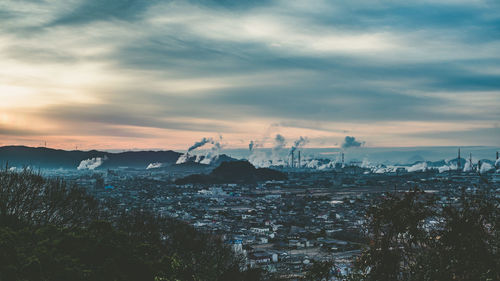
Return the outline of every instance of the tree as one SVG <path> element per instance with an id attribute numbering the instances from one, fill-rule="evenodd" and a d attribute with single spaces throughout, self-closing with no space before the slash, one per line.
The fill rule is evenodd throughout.
<path id="1" fill-rule="evenodd" d="M 21 280 L 89 280 L 93 281 L 108 280 L 137 281 L 176 280 L 258 280 L 262 276 L 254 271 L 242 272 L 241 267 L 241 257 L 235 256 L 229 247 L 219 237 L 197 231 L 188 224 L 172 219 L 158 217 L 147 211 L 137 211 L 125 212 L 119 209 L 109 208 L 104 216 L 101 211 L 104 207 L 96 200 L 77 187 L 69 187 L 63 180 L 48 180 L 25 169 L 22 173 L 0 172 L 0 281 Z"/>
<path id="2" fill-rule="evenodd" d="M 305 276 L 306 280 L 317 281 L 330 280 L 330 278 L 334 276 L 336 274 L 336 270 L 335 263 L 331 260 L 327 261 L 317 261 L 313 263 L 311 267 L 307 271 Z"/>
<path id="3" fill-rule="evenodd" d="M 500 273 L 498 264 L 500 264 L 498 223 L 499 219 L 499 199 L 486 192 L 479 192 L 475 194 L 463 192 L 461 197 L 457 202 L 443 206 L 436 203 L 434 196 L 414 190 L 403 194 L 392 194 L 383 199 L 381 203 L 371 208 L 367 214 L 367 234 L 370 239 L 370 243 L 368 248 L 357 261 L 357 276 L 351 276 L 351 280 L 500 280 Z"/>

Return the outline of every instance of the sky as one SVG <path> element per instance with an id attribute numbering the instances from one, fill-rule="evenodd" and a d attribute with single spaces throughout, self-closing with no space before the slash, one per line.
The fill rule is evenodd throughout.
<path id="1" fill-rule="evenodd" d="M 346 136 L 352 136 L 366 147 L 438 146 L 472 145 L 499 146 L 500 138 L 500 0 L 438 0 L 405 1 L 385 0 L 331 1 L 311 0 L 256 1 L 66 0 L 2 0 L 0 4 L 0 145 L 26 145 L 73 149 L 185 149 L 203 137 L 222 138 L 226 148 L 245 148 L 251 140 L 259 140 L 265 146 L 272 146 L 272 135 L 281 134 L 289 141 L 303 136 L 308 138 L 310 147 L 341 147 Z"/>

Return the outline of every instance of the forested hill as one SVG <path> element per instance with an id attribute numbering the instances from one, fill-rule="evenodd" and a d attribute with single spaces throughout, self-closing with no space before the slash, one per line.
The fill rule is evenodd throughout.
<path id="1" fill-rule="evenodd" d="M 181 153 L 173 151 L 132 151 L 117 153 L 113 153 L 95 150 L 87 151 L 74 150 L 70 151 L 40 147 L 12 146 L 4 146 L 0 148 L 0 164 L 4 165 L 8 162 L 10 166 L 15 166 L 19 167 L 28 166 L 39 168 L 56 168 L 76 169 L 79 165 L 81 161 L 94 158 L 101 158 L 105 161 L 98 168 L 113 168 L 120 167 L 143 168 L 147 167 L 151 163 L 175 163 L 181 154 Z"/>
<path id="2" fill-rule="evenodd" d="M 273 169 L 265 168 L 257 168 L 247 161 L 242 160 L 240 161 L 223 162 L 209 174 L 199 174 L 191 175 L 176 181 L 177 184 L 198 183 L 204 184 L 227 183 L 253 183 L 261 181 L 276 180 L 283 180 L 287 179 L 287 175 L 284 173 Z"/>

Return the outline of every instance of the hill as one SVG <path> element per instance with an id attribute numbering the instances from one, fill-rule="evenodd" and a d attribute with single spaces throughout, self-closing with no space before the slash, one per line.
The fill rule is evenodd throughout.
<path id="1" fill-rule="evenodd" d="M 207 175 L 203 174 L 198 174 L 192 175 L 176 180 L 175 184 L 181 184 L 198 183 L 205 184 L 228 183 L 253 183 L 261 181 L 274 180 L 284 180 L 288 177 L 282 172 L 267 168 L 257 168 L 247 161 L 231 161 L 229 162 L 222 162 L 220 165 Z"/>
<path id="2" fill-rule="evenodd" d="M 182 153 L 171 151 L 132 151 L 117 153 L 113 153 L 95 150 L 87 151 L 80 151 L 78 150 L 70 151 L 40 147 L 11 146 L 0 147 L 0 164 L 4 165 L 8 162 L 10 166 L 15 166 L 19 167 L 26 166 L 30 166 L 38 168 L 51 168 L 55 169 L 59 168 L 72 169 L 76 169 L 82 161 L 95 158 L 101 158 L 103 161 L 99 168 L 114 168 L 121 167 L 144 168 L 151 163 L 159 162 L 160 163 L 174 163 Z"/>
<path id="3" fill-rule="evenodd" d="M 175 164 L 181 153 L 170 150 L 166 151 L 131 151 L 116 153 L 95 150 L 87 151 L 74 150 L 70 151 L 40 147 L 12 146 L 4 146 L 0 148 L 0 165 L 4 166 L 8 162 L 9 166 L 14 167 L 21 167 L 30 166 L 35 168 L 50 169 L 56 169 L 60 168 L 69 169 L 76 169 L 83 161 L 87 160 L 89 166 L 97 162 L 101 163 L 95 168 L 102 169 L 124 167 L 141 169 L 145 168 L 152 163 L 162 163 L 164 167 Z M 194 161 L 197 157 L 192 157 L 183 165 L 175 165 L 179 168 L 187 167 L 204 169 L 209 166 Z M 237 160 L 224 154 L 221 154 L 209 164 L 212 168 L 219 165 L 224 162 Z"/>

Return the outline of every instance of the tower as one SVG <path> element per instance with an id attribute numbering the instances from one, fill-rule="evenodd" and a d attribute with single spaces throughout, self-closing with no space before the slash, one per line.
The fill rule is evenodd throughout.
<path id="1" fill-rule="evenodd" d="M 473 166 L 472 157 L 472 153 L 470 152 L 469 162 L 471 171 L 473 171 Z M 479 169 L 479 165 L 477 168 Z"/>
<path id="2" fill-rule="evenodd" d="M 458 148 L 458 152 L 457 167 L 457 171 L 460 171 L 461 167 L 461 161 L 460 157 L 461 159 L 460 152 L 460 148 Z"/>
<path id="3" fill-rule="evenodd" d="M 291 166 L 293 169 L 294 165 L 294 153 L 292 150 L 291 155 Z"/>
<path id="4" fill-rule="evenodd" d="M 342 166 L 344 166 L 344 152 L 342 152 L 341 156 Z"/>
<path id="5" fill-rule="evenodd" d="M 299 149 L 298 154 L 298 168 L 301 168 L 301 152 Z"/>

